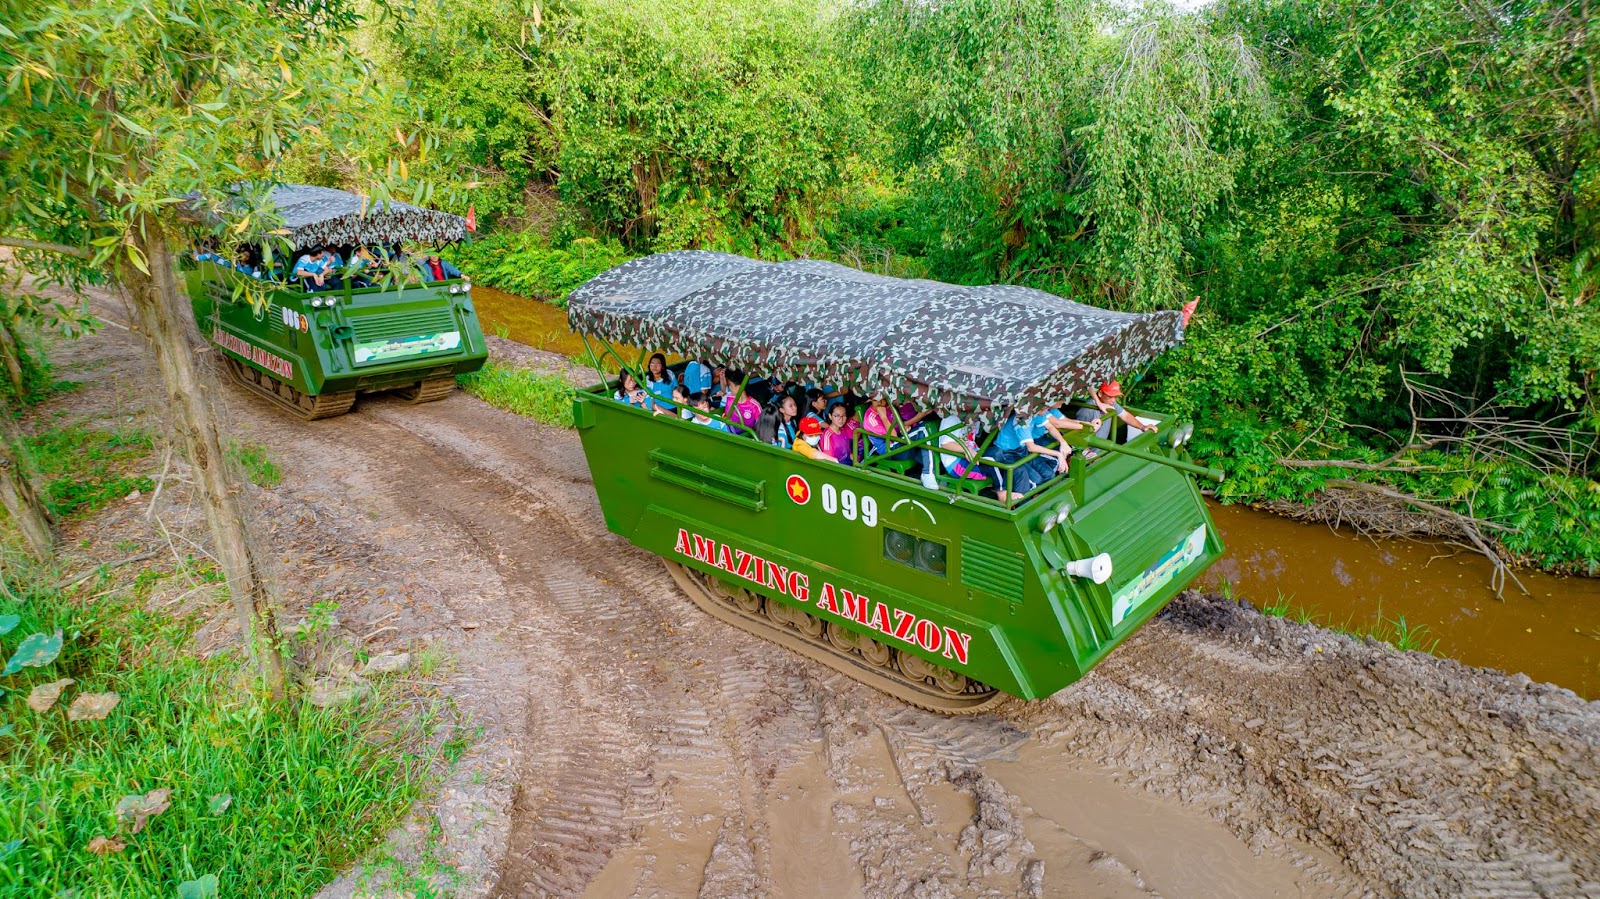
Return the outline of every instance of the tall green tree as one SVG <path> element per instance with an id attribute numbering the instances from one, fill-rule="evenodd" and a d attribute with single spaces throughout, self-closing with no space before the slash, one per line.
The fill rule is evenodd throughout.
<path id="1" fill-rule="evenodd" d="M 1233 35 L 1212 33 L 1201 21 L 1156 3 L 1135 9 L 1120 4 L 1050 0 L 878 0 L 860 5 L 851 20 L 853 42 L 910 187 L 908 214 L 937 275 L 965 281 L 1002 279 L 1052 286 L 1121 307 L 1170 305 L 1184 294 L 1187 250 L 1204 220 L 1232 191 L 1245 155 L 1268 120 L 1268 107 L 1254 52 Z"/>
<path id="2" fill-rule="evenodd" d="M 174 258 L 202 239 L 251 237 L 272 226 L 271 217 L 220 199 L 233 182 L 271 177 L 274 163 L 305 133 L 359 134 L 369 86 L 358 69 L 341 63 L 356 13 L 341 0 L 0 0 L 0 223 L 0 244 L 55 254 L 99 270 L 125 292 L 160 371 L 173 414 L 170 422 L 195 473 L 196 488 L 247 645 L 269 689 L 281 694 L 283 679 L 272 606 L 259 552 L 252 542 L 212 409 L 213 379 L 199 368 L 185 334 L 194 328 L 180 289 Z M 369 191 L 377 202 L 389 198 L 381 172 Z"/>

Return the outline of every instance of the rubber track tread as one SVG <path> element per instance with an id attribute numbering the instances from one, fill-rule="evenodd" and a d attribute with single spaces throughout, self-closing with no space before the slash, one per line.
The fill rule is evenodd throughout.
<path id="1" fill-rule="evenodd" d="M 681 564 L 663 560 L 674 581 L 696 605 L 717 619 L 792 650 L 807 658 L 824 664 L 854 679 L 919 708 L 948 715 L 968 715 L 989 711 L 1009 697 L 1000 691 L 958 696 L 911 682 L 895 673 L 842 653 L 823 640 L 810 640 L 790 628 L 778 625 L 766 618 L 746 615 L 706 591 Z"/>
<path id="2" fill-rule="evenodd" d="M 456 386 L 456 378 L 451 375 L 444 377 L 424 380 L 416 384 L 395 391 L 396 395 L 411 404 L 420 404 L 442 400 L 453 392 Z"/>
<path id="3" fill-rule="evenodd" d="M 280 409 L 306 421 L 335 417 L 347 413 L 354 405 L 357 392 L 327 393 L 311 397 L 311 408 L 294 403 L 279 394 L 275 388 L 281 382 L 269 375 L 246 366 L 234 359 L 225 357 L 226 368 L 235 381 L 256 395 L 268 400 Z M 257 381 L 257 376 L 268 384 Z"/>

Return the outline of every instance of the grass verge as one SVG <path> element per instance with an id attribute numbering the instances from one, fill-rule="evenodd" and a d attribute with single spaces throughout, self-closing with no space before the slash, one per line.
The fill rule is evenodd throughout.
<path id="1" fill-rule="evenodd" d="M 549 424 L 565 428 L 574 428 L 572 405 L 574 390 L 562 375 L 538 372 L 490 361 L 478 372 L 460 376 L 457 381 L 465 391 L 496 407 Z"/>
<path id="2" fill-rule="evenodd" d="M 173 897 L 181 884 L 216 876 L 221 896 L 309 895 L 372 846 L 405 814 L 425 786 L 438 751 L 432 738 L 434 715 L 410 709 L 382 693 L 364 705 L 328 711 L 294 701 L 272 704 L 241 689 L 241 662 L 229 652 L 203 660 L 187 650 L 194 623 L 145 609 L 149 591 L 162 577 L 146 571 L 120 591 L 92 583 L 82 591 L 98 597 L 80 602 L 51 588 L 43 572 L 21 580 L 16 562 L 6 566 L 21 602 L 0 598 L 0 654 L 9 659 L 60 634 L 60 654 L 0 678 L 0 778 L 7 801 L 0 803 L 0 896 Z M 79 697 L 113 695 L 117 702 L 101 721 L 75 715 Z M 37 689 L 70 678 L 56 701 L 45 708 Z M 157 811 L 141 822 L 125 809 L 141 802 Z"/>
<path id="3" fill-rule="evenodd" d="M 1391 645 L 1402 651 L 1416 651 L 1435 655 L 1439 641 L 1425 624 L 1411 624 L 1403 614 L 1393 618 L 1387 617 L 1380 608 L 1374 621 L 1367 624 L 1356 623 L 1353 616 L 1342 623 L 1335 623 L 1329 618 L 1303 606 L 1293 605 L 1291 597 L 1280 593 L 1276 600 L 1260 607 L 1262 613 L 1270 617 L 1289 618 L 1303 624 L 1312 624 L 1359 639 L 1369 637 Z"/>
<path id="4" fill-rule="evenodd" d="M 25 440 L 25 447 L 35 466 L 42 500 L 50 512 L 58 518 L 89 515 L 137 490 L 148 491 L 155 485 L 146 473 L 153 446 L 151 435 L 138 430 L 112 431 L 74 426 L 49 430 Z"/>

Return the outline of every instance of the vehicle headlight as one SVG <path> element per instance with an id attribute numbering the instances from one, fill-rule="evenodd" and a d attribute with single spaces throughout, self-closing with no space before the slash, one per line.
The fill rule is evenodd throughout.
<path id="1" fill-rule="evenodd" d="M 1172 434 L 1171 443 L 1172 447 L 1180 447 L 1191 438 L 1195 427 L 1192 422 L 1183 424 Z"/>
<path id="2" fill-rule="evenodd" d="M 1070 501 L 1062 504 L 1050 517 L 1045 520 L 1042 530 L 1047 533 L 1056 527 L 1066 523 L 1071 515 L 1071 506 Z"/>
<path id="3" fill-rule="evenodd" d="M 460 285 L 453 284 L 448 287 L 448 292 L 453 295 L 460 294 Z"/>
<path id="4" fill-rule="evenodd" d="M 322 308 L 322 299 L 319 297 L 313 297 L 310 301 L 311 307 L 316 308 Z"/>

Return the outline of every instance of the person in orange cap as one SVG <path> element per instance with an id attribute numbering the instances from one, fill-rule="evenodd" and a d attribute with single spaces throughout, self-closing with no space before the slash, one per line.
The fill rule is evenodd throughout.
<path id="1" fill-rule="evenodd" d="M 1096 436 L 1102 439 L 1109 439 L 1112 426 L 1110 416 L 1114 415 L 1138 432 L 1146 431 L 1155 432 L 1159 429 L 1152 423 L 1145 423 L 1121 405 L 1122 389 L 1119 382 L 1115 380 L 1108 380 L 1095 389 L 1091 396 L 1092 401 L 1102 415 L 1098 415 L 1086 408 L 1079 410 L 1076 417 L 1080 420 L 1091 421 L 1097 418 L 1104 418 L 1096 432 Z"/>

